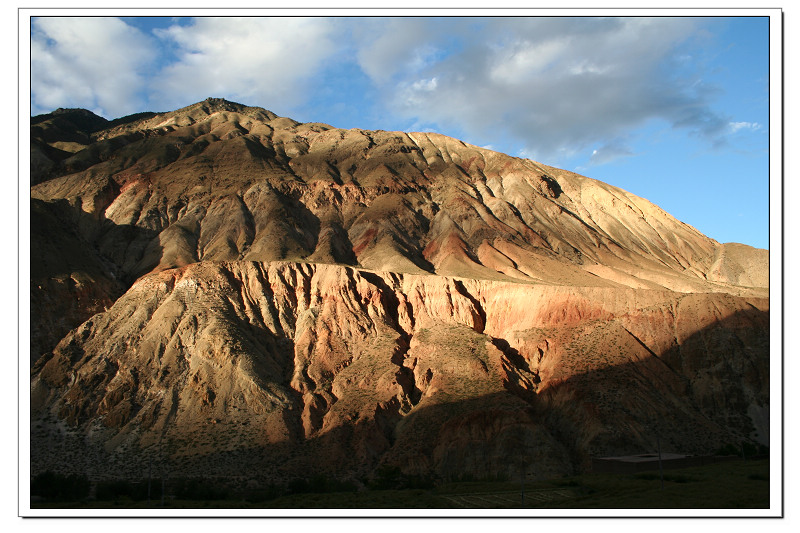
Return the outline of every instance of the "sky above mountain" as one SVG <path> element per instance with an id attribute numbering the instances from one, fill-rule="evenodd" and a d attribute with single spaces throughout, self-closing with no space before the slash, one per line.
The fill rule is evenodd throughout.
<path id="1" fill-rule="evenodd" d="M 441 132 L 480 146 L 564 168 L 613 184 L 650 200 L 720 242 L 741 242 L 761 248 L 769 248 L 769 19 L 765 17 L 352 17 L 91 17 L 32 17 L 31 22 L 31 115 L 45 113 L 60 107 L 83 107 L 110 119 L 141 111 L 169 111 L 210 97 L 221 97 L 303 121 L 323 122 L 343 128 Z"/>

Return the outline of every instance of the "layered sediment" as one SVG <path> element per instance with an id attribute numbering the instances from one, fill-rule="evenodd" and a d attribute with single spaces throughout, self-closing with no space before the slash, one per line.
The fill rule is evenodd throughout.
<path id="1" fill-rule="evenodd" d="M 769 323 L 768 252 L 733 243 L 719 244 L 643 199 L 609 185 L 542 164 L 482 149 L 436 134 L 335 129 L 325 124 L 302 124 L 259 108 L 211 99 L 177 111 L 103 122 L 68 110 L 35 119 L 37 160 L 32 172 L 31 460 L 35 471 L 76 469 L 94 476 L 137 476 L 151 462 L 174 475 L 241 476 L 272 483 L 321 472 L 336 478 L 365 479 L 384 464 L 410 474 L 439 477 L 511 475 L 523 468 L 530 478 L 582 472 L 594 455 L 639 453 L 657 442 L 681 453 L 708 453 L 729 442 L 769 443 Z"/>

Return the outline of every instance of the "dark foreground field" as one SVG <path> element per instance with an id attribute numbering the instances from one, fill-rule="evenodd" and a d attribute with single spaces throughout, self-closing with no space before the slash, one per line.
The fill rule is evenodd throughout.
<path id="1" fill-rule="evenodd" d="M 207 501 L 167 499 L 163 508 L 274 509 L 328 508 L 333 509 L 392 509 L 407 508 L 462 509 L 466 508 L 501 509 L 529 508 L 550 509 L 681 509 L 769 509 L 769 460 L 761 459 L 720 463 L 698 467 L 665 471 L 663 485 L 658 470 L 633 474 L 591 474 L 526 484 L 524 488 L 524 502 L 520 484 L 511 482 L 465 482 L 445 484 L 431 489 L 379 490 L 293 494 L 257 501 L 232 497 Z M 42 502 L 33 504 L 33 508 L 134 509 L 147 510 L 148 502 L 121 498 L 114 501 Z M 150 502 L 150 508 L 162 508 L 159 499 Z"/>

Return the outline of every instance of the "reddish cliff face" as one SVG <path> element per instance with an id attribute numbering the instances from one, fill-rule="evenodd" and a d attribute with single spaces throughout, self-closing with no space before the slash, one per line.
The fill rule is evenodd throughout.
<path id="1" fill-rule="evenodd" d="M 640 198 L 588 178 L 430 134 L 338 130 L 322 124 L 300 124 L 261 109 L 211 99 L 173 113 L 149 116 L 90 133 L 84 149 L 50 164 L 46 180 L 30 188 L 37 217 L 32 234 L 32 463 L 37 470 L 75 468 L 94 476 L 135 475 L 151 460 L 176 475 L 242 476 L 272 483 L 321 471 L 338 478 L 369 476 L 380 465 L 399 466 L 405 473 L 443 477 L 511 475 L 523 465 L 530 478 L 578 472 L 597 454 L 639 453 L 656 442 L 685 453 L 707 453 L 724 444 L 746 439 L 769 444 L 769 309 L 765 251 L 716 243 Z"/>
<path id="2" fill-rule="evenodd" d="M 132 467 L 154 453 L 191 473 L 234 474 L 237 453 L 255 454 L 274 478 L 328 465 L 334 474 L 365 475 L 378 463 L 387 462 L 413 473 L 435 472 L 445 478 L 480 466 L 475 475 L 509 474 L 516 467 L 503 450 L 523 446 L 543 463 L 534 471 L 543 476 L 571 472 L 593 454 L 627 453 L 649 447 L 656 436 L 675 448 L 699 454 L 745 436 L 757 439 L 769 434 L 756 414 L 768 408 L 768 304 L 766 299 L 611 288 L 576 288 L 369 271 L 336 265 L 249 262 L 201 263 L 141 277 L 107 312 L 98 314 L 65 337 L 35 368 L 32 390 L 35 411 L 59 420 L 64 427 L 91 428 L 92 455 L 77 449 L 70 461 L 85 462 L 87 468 L 117 460 Z M 45 463 L 53 450 L 36 447 Z"/>

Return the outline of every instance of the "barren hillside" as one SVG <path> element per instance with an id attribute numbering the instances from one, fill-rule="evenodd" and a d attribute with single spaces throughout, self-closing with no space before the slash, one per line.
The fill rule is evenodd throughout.
<path id="1" fill-rule="evenodd" d="M 78 109 L 32 118 L 31 320 L 32 463 L 35 470 L 87 471 L 92 477 L 136 475 L 150 459 L 174 475 L 243 476 L 257 483 L 279 482 L 321 471 L 340 479 L 367 479 L 381 464 L 439 478 L 511 475 L 524 461 L 533 477 L 556 476 L 585 469 L 594 455 L 647 452 L 658 437 L 671 451 L 701 454 L 742 439 L 769 444 L 769 252 L 732 243 L 719 244 L 644 199 L 590 178 L 432 134 L 337 129 L 324 124 L 300 123 L 265 110 L 210 98 L 172 113 L 142 114 L 110 122 Z"/>

